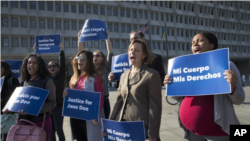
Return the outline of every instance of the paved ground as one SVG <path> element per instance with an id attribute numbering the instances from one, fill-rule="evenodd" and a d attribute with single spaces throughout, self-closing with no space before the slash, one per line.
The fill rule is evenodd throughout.
<path id="1" fill-rule="evenodd" d="M 165 90 L 162 90 L 162 96 L 163 96 L 162 100 L 163 108 L 160 132 L 160 136 L 162 141 L 185 141 L 187 140 L 183 139 L 184 134 L 183 130 L 179 126 L 177 119 L 177 115 L 178 105 L 173 106 L 168 104 L 165 100 Z M 234 106 L 235 108 L 236 113 L 242 125 L 243 124 L 249 124 L 250 126 L 250 86 L 248 86 L 244 88 L 246 96 L 245 102 L 243 104 Z M 66 138 L 66 141 L 71 141 L 71 135 L 69 119 L 70 118 L 66 117 L 64 119 L 64 130 Z M 111 107 L 113 107 L 114 103 L 115 103 L 117 91 L 110 91 L 110 99 Z"/>

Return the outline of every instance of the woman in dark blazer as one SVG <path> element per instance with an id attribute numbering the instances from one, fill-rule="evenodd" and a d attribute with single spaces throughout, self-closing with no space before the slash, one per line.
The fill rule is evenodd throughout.
<path id="1" fill-rule="evenodd" d="M 124 121 L 144 121 L 146 137 L 148 139 L 145 141 L 154 141 L 159 140 L 159 133 L 161 118 L 162 109 L 161 80 L 160 76 L 157 71 L 147 67 L 146 65 L 152 61 L 153 57 L 152 53 L 148 49 L 146 44 L 143 40 L 135 39 L 130 45 L 128 51 L 129 57 L 129 61 L 132 66 L 131 69 L 125 72 L 121 75 L 119 88 L 118 89 L 118 96 L 110 118 L 111 120 Z"/>

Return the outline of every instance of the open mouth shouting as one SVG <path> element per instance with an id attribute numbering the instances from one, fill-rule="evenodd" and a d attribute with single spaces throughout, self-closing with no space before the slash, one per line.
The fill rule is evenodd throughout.
<path id="1" fill-rule="evenodd" d="M 193 53 L 196 54 L 201 53 L 201 49 L 199 47 L 195 46 L 193 48 Z"/>

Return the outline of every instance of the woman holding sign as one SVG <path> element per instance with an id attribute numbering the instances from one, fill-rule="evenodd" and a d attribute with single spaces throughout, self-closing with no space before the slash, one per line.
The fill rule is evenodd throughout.
<path id="1" fill-rule="evenodd" d="M 229 83 L 231 87 L 231 93 L 227 94 L 213 95 L 200 96 L 196 96 L 174 97 L 180 101 L 179 117 L 180 125 L 185 131 L 185 138 L 191 141 L 197 140 L 198 141 L 204 141 L 208 140 L 219 141 L 229 141 L 230 125 L 236 124 L 240 124 L 234 110 L 233 104 L 239 105 L 244 101 L 245 95 L 240 78 L 240 74 L 237 68 L 234 63 L 230 61 L 230 70 L 226 70 L 224 73 L 225 77 L 224 77 Z M 207 32 L 203 32 L 194 36 L 192 42 L 192 50 L 194 54 L 201 53 L 214 50 L 218 48 L 218 42 L 217 38 L 212 34 Z M 171 83 L 172 79 L 169 75 L 166 75 L 164 81 L 164 85 Z"/>
<path id="2" fill-rule="evenodd" d="M 151 62 L 152 62 L 153 58 L 153 54 L 149 51 L 145 41 L 139 39 L 135 39 L 130 45 L 128 49 L 129 59 L 130 64 L 132 65 L 131 69 L 125 72 L 121 75 L 120 82 L 118 90 L 118 96 L 112 112 L 110 118 L 111 120 L 122 121 L 144 121 L 146 137 L 146 141 L 159 141 L 159 132 L 161 120 L 162 105 L 161 84 L 161 79 L 159 73 L 155 70 L 147 67 L 146 65 Z"/>
<path id="3" fill-rule="evenodd" d="M 104 97 L 103 82 L 101 78 L 98 74 L 96 74 L 95 68 L 93 62 L 93 54 L 91 51 L 85 50 L 81 50 L 75 57 L 72 61 L 72 65 L 74 73 L 69 83 L 70 88 L 73 89 L 91 91 L 100 92 L 101 94 L 100 109 L 99 113 L 100 112 L 99 116 L 100 118 L 104 118 L 104 113 L 102 107 L 103 107 Z M 71 118 L 70 117 L 70 121 L 73 139 L 75 139 L 78 141 L 101 141 L 102 139 L 100 132 L 101 126 L 102 125 L 95 120 L 95 119 L 91 122 L 79 119 Z M 64 97 L 68 95 L 68 93 L 67 89 L 65 89 L 63 95 Z"/>
<path id="4" fill-rule="evenodd" d="M 44 114 L 46 114 L 46 117 L 44 125 L 44 129 L 46 132 L 46 141 L 49 141 L 49 139 L 51 128 L 52 123 L 50 110 L 54 108 L 56 104 L 55 99 L 55 86 L 53 82 L 49 77 L 50 75 L 48 71 L 45 63 L 41 56 L 36 54 L 28 54 L 23 61 L 22 68 L 21 66 L 20 73 L 21 79 L 24 83 L 24 87 L 36 87 L 48 90 L 50 92 L 42 107 L 38 116 L 36 116 L 25 114 L 25 111 L 19 111 L 20 117 L 19 115 L 19 119 L 25 119 L 30 121 L 36 124 L 37 126 L 42 127 Z M 17 123 L 20 124 L 22 123 Z"/>
<path id="5" fill-rule="evenodd" d="M 103 53 L 99 50 L 94 51 L 94 55 L 93 61 L 95 68 L 95 69 L 99 75 L 100 74 L 103 78 L 104 82 L 104 107 L 103 105 L 104 110 L 105 118 L 108 119 L 110 114 L 110 107 L 109 96 L 108 83 L 109 85 L 108 78 L 108 74 L 109 74 L 111 69 L 111 65 L 113 53 L 113 51 L 111 43 L 109 39 L 109 32 L 107 28 L 106 31 L 108 38 L 106 41 L 107 51 L 108 52 L 107 56 L 107 60 L 105 60 L 105 57 Z M 78 42 L 80 50 L 84 49 L 83 44 L 83 42 Z M 78 41 L 80 41 L 80 39 L 81 29 L 78 33 Z"/>
<path id="6" fill-rule="evenodd" d="M 20 86 L 20 84 L 17 78 L 13 76 L 13 73 L 11 69 L 9 64 L 2 60 L 1 61 L 1 78 L 5 79 L 4 80 L 1 87 L 2 87 L 1 94 L 1 119 L 2 121 L 2 117 L 7 116 L 11 116 L 15 118 L 15 116 L 13 115 L 4 115 L 2 111 L 4 107 L 7 103 L 12 94 L 16 87 Z M 6 133 L 1 135 L 4 135 L 2 136 L 3 140 L 5 140 L 7 135 Z M 5 114 L 13 114 L 13 112 L 5 112 Z M 3 133 L 3 129 L 2 132 L 0 133 Z M 15 124 L 14 121 L 13 124 Z"/>

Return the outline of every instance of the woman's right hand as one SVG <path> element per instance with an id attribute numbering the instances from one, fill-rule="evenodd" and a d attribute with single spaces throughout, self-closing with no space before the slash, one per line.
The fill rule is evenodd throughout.
<path id="1" fill-rule="evenodd" d="M 14 112 L 10 112 L 8 109 L 4 109 L 6 110 L 2 113 L 7 114 L 12 114 Z"/>
<path id="2" fill-rule="evenodd" d="M 166 75 L 164 79 L 163 83 L 166 89 L 166 84 L 168 84 L 172 82 L 172 77 L 171 79 L 170 75 Z"/>
<path id="3" fill-rule="evenodd" d="M 78 40 L 80 40 L 80 37 L 82 30 L 79 30 L 78 35 Z"/>
<path id="4" fill-rule="evenodd" d="M 65 98 L 68 94 L 67 88 L 65 88 L 63 92 L 63 98 Z"/>
<path id="5" fill-rule="evenodd" d="M 113 82 L 115 80 L 115 76 L 111 71 L 108 76 L 108 78 L 109 82 Z"/>
<path id="6" fill-rule="evenodd" d="M 106 134 L 108 133 L 104 133 L 103 130 L 103 129 L 101 129 L 101 135 L 103 138 L 108 135 Z"/>

